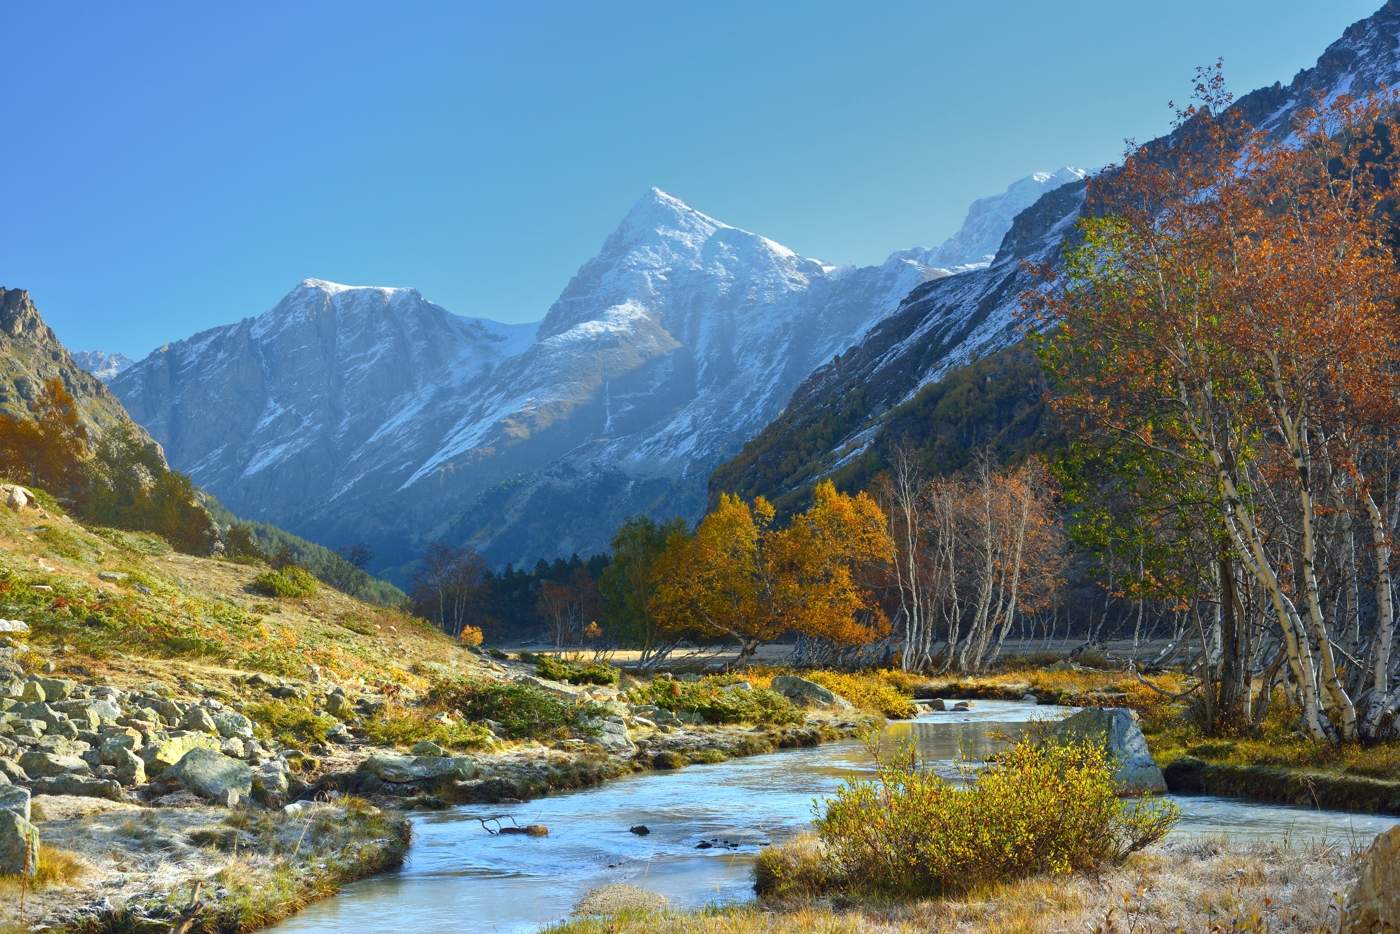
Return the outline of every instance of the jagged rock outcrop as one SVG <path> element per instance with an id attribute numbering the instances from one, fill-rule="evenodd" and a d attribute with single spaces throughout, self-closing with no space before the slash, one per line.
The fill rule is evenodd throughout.
<path id="1" fill-rule="evenodd" d="M 120 403 L 100 380 L 80 366 L 44 321 L 27 290 L 0 287 L 0 410 L 12 415 L 31 416 L 45 383 L 54 378 L 60 379 L 77 402 L 83 425 L 94 439 L 121 425 L 130 425 L 144 438 L 145 432 L 133 425 Z"/>

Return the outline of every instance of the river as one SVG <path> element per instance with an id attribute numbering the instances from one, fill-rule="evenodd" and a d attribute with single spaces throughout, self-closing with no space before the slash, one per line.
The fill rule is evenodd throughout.
<path id="1" fill-rule="evenodd" d="M 402 869 L 348 885 L 341 895 L 316 904 L 274 929 L 282 934 L 412 931 L 424 934 L 471 932 L 525 933 L 564 918 L 587 891 L 606 883 L 629 882 L 666 895 L 675 907 L 751 898 L 751 863 L 759 847 L 803 830 L 812 819 L 814 801 L 830 794 L 844 779 L 869 774 L 874 765 L 862 743 L 853 740 L 664 772 L 642 773 L 592 788 L 513 805 L 468 806 L 414 816 L 414 842 Z M 1360 846 L 1400 820 L 1381 816 L 1290 808 L 1208 796 L 1173 796 L 1183 813 L 1173 835 L 1228 835 L 1231 840 L 1286 839 L 1301 843 L 1323 839 Z M 916 739 L 924 761 L 948 777 L 957 777 L 961 760 L 983 758 L 1025 728 L 1028 719 L 1061 717 L 1063 709 L 1008 702 L 978 700 L 969 712 L 931 714 L 887 727 L 889 736 Z M 548 838 L 488 835 L 477 818 L 508 815 L 520 824 L 543 823 L 550 829 Z M 645 825 L 651 832 L 643 837 L 629 832 L 634 825 Z"/>

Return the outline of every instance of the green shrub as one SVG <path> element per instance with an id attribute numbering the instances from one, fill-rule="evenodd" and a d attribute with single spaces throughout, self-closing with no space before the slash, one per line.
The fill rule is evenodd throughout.
<path id="1" fill-rule="evenodd" d="M 255 730 L 262 738 L 276 741 L 286 746 L 298 749 L 325 742 L 329 731 L 339 722 L 333 717 L 317 710 L 310 701 L 286 700 L 271 700 L 251 705 L 245 709 L 245 714 L 254 722 Z"/>
<path id="2" fill-rule="evenodd" d="M 489 745 L 493 735 L 483 724 L 452 719 L 444 723 L 425 710 L 387 709 L 362 724 L 363 733 L 368 740 L 377 745 L 410 748 L 420 741 L 429 741 L 449 750 L 459 751 L 477 749 Z"/>
<path id="3" fill-rule="evenodd" d="M 568 661 L 549 655 L 540 655 L 536 661 L 536 671 L 542 677 L 552 680 L 565 682 L 577 685 L 617 685 L 620 678 L 620 669 L 602 662 L 585 663 Z"/>
<path id="4" fill-rule="evenodd" d="M 698 715 L 704 722 L 713 724 L 742 723 L 783 725 L 802 722 L 803 714 L 786 698 L 768 689 L 758 688 L 744 690 L 727 683 L 733 679 L 721 676 L 689 682 L 660 678 L 627 692 L 630 703 L 659 706 L 678 714 Z"/>
<path id="5" fill-rule="evenodd" d="M 846 887 L 890 895 L 922 897 L 963 893 L 983 885 L 1048 873 L 1092 872 L 1162 838 L 1178 818 L 1178 809 L 1171 803 L 1148 798 L 1130 803 L 1118 799 L 1113 780 L 1114 765 L 1101 744 L 1041 742 L 1026 738 L 999 755 L 963 789 L 920 767 L 912 747 L 881 762 L 876 779 L 847 782 L 830 801 L 816 826 L 822 845 Z"/>
<path id="6" fill-rule="evenodd" d="M 297 566 L 290 566 L 277 570 L 270 570 L 260 573 L 249 586 L 252 592 L 266 596 L 282 598 L 308 598 L 314 596 L 317 590 L 317 579 L 307 571 Z"/>
<path id="7" fill-rule="evenodd" d="M 429 690 L 428 703 L 436 708 L 457 710 L 469 721 L 493 720 L 500 725 L 499 733 L 510 739 L 538 739 L 562 737 L 572 730 L 587 729 L 588 722 L 596 717 L 606 715 L 606 709 L 598 705 L 570 703 L 533 685 L 487 681 L 454 680 L 438 682 Z"/>

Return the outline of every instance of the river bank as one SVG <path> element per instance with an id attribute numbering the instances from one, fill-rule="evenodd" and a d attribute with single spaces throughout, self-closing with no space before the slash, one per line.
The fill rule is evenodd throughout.
<path id="1" fill-rule="evenodd" d="M 0 886 L 16 897 L 0 900 L 0 930 L 158 930 L 187 921 L 187 930 L 247 931 L 266 926 L 353 881 L 399 865 L 410 843 L 409 813 L 471 802 L 517 803 L 646 771 L 667 771 L 851 737 L 879 718 L 798 679 L 816 695 L 792 701 L 764 689 L 760 697 L 781 714 L 781 723 L 704 723 L 653 705 L 629 704 L 627 690 L 614 686 L 581 687 L 538 677 L 531 664 L 481 660 L 476 673 L 505 706 L 469 750 L 451 750 L 426 739 L 394 747 L 378 744 L 387 709 L 438 736 L 457 736 L 466 726 L 459 712 L 419 706 L 429 699 L 398 690 L 393 698 L 361 686 L 225 671 L 218 680 L 123 688 L 23 670 L 12 651 L 0 664 L 0 802 L 15 827 L 0 836 L 0 855 L 14 864 Z M 740 683 L 700 686 L 742 709 L 761 694 Z M 533 704 L 536 738 L 512 739 L 521 724 L 511 702 Z"/>
<path id="2" fill-rule="evenodd" d="M 688 768 L 676 773 L 638 772 L 590 789 L 565 792 L 528 802 L 467 805 L 414 815 L 415 842 L 402 869 L 347 886 L 340 897 L 316 904 L 275 928 L 278 934 L 327 934 L 342 930 L 382 931 L 384 917 L 425 934 L 460 932 L 463 918 L 473 918 L 476 930 L 498 934 L 524 934 L 565 918 L 592 889 L 624 883 L 668 898 L 672 915 L 704 919 L 711 904 L 743 905 L 717 914 L 727 924 L 770 916 L 795 925 L 806 909 L 752 905 L 755 860 L 762 849 L 808 831 L 815 802 L 825 799 L 845 780 L 870 776 L 873 766 L 864 742 L 850 740 Z M 1323 881 L 1323 863 L 1397 822 L 1386 818 L 1303 810 L 1194 796 L 1174 799 L 1184 812 L 1162 860 L 1150 863 L 1165 887 L 1173 861 L 1195 860 L 1228 834 L 1236 845 L 1222 849 L 1216 869 L 1253 871 L 1256 857 L 1235 849 L 1265 849 L 1291 839 L 1305 863 L 1315 848 L 1322 863 L 1306 865 L 1298 882 Z M 916 741 L 930 768 L 955 781 L 965 774 L 966 759 L 983 760 L 1025 729 L 1029 717 L 1057 717 L 1066 712 L 1049 706 L 975 700 L 969 710 L 927 714 L 914 721 L 889 722 L 885 730 L 892 741 Z M 522 825 L 542 822 L 551 829 L 548 838 L 492 836 L 480 821 L 493 818 Z M 1184 893 L 1191 886 L 1213 886 L 1211 871 L 1182 866 L 1185 877 L 1169 883 Z M 812 909 L 823 925 L 811 930 L 881 930 L 834 919 L 829 905 Z M 1252 875 L 1235 880 L 1242 895 L 1259 892 Z M 672 930 L 668 914 L 649 930 Z M 922 930 L 915 915 L 900 930 Z M 980 917 L 969 899 L 968 918 Z M 804 930 L 774 925 L 771 930 Z"/>

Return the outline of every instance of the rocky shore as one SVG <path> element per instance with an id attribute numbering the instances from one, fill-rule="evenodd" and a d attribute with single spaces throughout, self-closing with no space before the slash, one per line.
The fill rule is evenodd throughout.
<path id="1" fill-rule="evenodd" d="M 578 687 L 537 677 L 525 666 L 480 659 L 481 669 L 499 681 L 524 684 L 588 708 L 596 715 L 564 739 L 512 741 L 494 737 L 468 754 L 452 753 L 426 740 L 405 751 L 371 743 L 365 725 L 390 699 L 363 686 L 231 672 L 217 684 L 153 682 L 120 688 L 70 669 L 59 676 L 52 661 L 28 671 L 22 663 L 22 624 L 13 624 L 0 666 L 0 877 L 22 898 L 0 899 L 0 923 L 57 930 L 159 930 L 189 921 L 188 930 L 250 930 L 272 922 L 354 878 L 396 866 L 409 845 L 406 810 L 472 802 L 514 801 L 597 783 L 642 769 L 665 769 L 821 742 L 857 733 L 870 719 L 821 687 L 795 678 L 788 695 L 805 709 L 803 723 L 778 726 L 716 725 L 688 722 L 661 708 L 629 704 L 618 687 Z M 254 715 L 277 700 L 334 721 L 322 741 L 301 749 L 278 742 Z M 71 879 L 53 880 L 52 865 L 67 866 Z M 394 704 L 413 703 L 412 696 L 396 696 Z"/>

